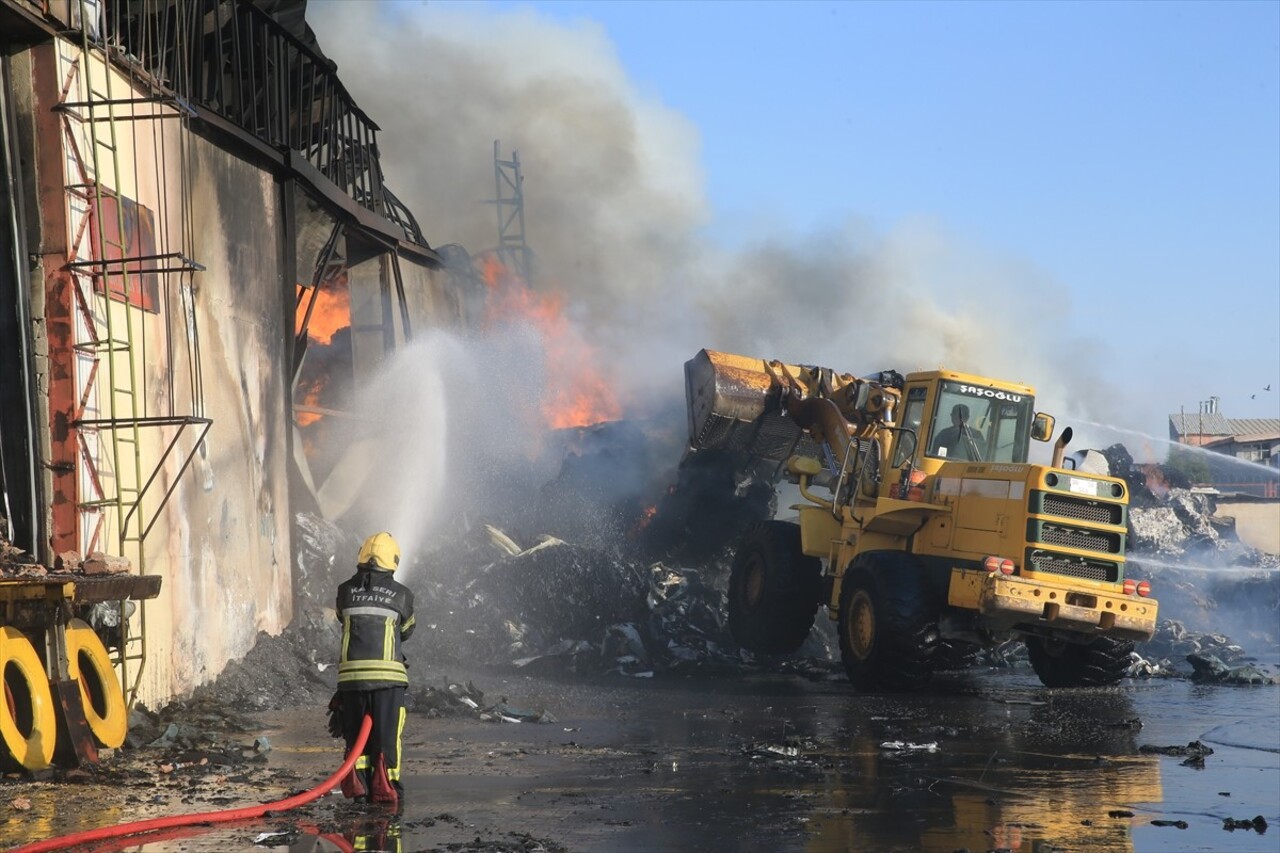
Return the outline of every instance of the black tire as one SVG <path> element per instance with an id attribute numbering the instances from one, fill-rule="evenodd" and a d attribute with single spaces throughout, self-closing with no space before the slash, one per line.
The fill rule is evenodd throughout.
<path id="1" fill-rule="evenodd" d="M 1107 637 L 1100 637 L 1088 644 L 1076 644 L 1032 636 L 1025 639 L 1031 664 L 1043 684 L 1050 688 L 1111 686 L 1118 683 L 1126 674 L 1134 647 L 1133 641 L 1122 641 Z"/>
<path id="2" fill-rule="evenodd" d="M 741 647 L 760 654 L 790 654 L 799 649 L 812 629 L 821 594 L 821 562 L 817 558 L 804 555 L 801 549 L 800 527 L 793 523 L 769 521 L 758 524 L 743 539 L 735 555 L 729 585 L 728 606 L 729 628 L 734 640 Z"/>
<path id="3" fill-rule="evenodd" d="M 939 613 L 927 594 L 919 566 L 906 554 L 891 554 L 857 561 L 848 571 L 841 585 L 839 627 L 841 656 L 849 681 L 860 690 L 881 689 L 903 691 L 919 689 L 928 683 L 935 667 L 935 660 L 941 640 L 938 624 Z"/>

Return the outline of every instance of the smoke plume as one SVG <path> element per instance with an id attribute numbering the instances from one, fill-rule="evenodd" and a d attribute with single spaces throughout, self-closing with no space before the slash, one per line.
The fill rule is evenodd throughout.
<path id="1" fill-rule="evenodd" d="M 1108 423 L 1124 416 L 1118 393 L 1104 382 L 1106 343 L 1074 340 L 1064 331 L 1072 308 L 1058 283 L 1040 269 L 962 243 L 925 217 L 881 229 L 852 218 L 822 233 L 762 235 L 744 247 L 718 247 L 700 233 L 708 220 L 697 129 L 683 116 L 642 91 L 628 78 L 605 31 L 589 23 L 564 25 L 525 10 L 381 4 L 313 2 L 308 17 L 349 92 L 382 129 L 379 139 L 386 180 L 414 212 L 431 244 L 460 243 L 475 252 L 497 243 L 497 212 L 482 200 L 494 197 L 493 141 L 500 139 L 504 156 L 517 149 L 522 163 L 528 240 L 538 258 L 537 288 L 563 291 L 573 319 L 619 381 L 629 413 L 683 397 L 682 363 L 703 347 L 833 367 L 856 374 L 943 366 L 1033 383 L 1042 409 Z M 820 141 L 798 137 L 784 157 L 813 157 Z"/>

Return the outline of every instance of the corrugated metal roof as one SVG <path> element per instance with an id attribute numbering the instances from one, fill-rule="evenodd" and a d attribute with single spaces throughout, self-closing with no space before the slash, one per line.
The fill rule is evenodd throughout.
<path id="1" fill-rule="evenodd" d="M 1251 419 L 1228 419 L 1230 424 L 1233 428 L 1233 434 L 1239 437 L 1247 436 L 1251 437 L 1256 436 L 1263 437 L 1280 433 L 1280 418 L 1255 418 Z"/>
<path id="2" fill-rule="evenodd" d="M 1169 415 L 1171 427 L 1177 436 L 1188 435 L 1245 436 L 1269 436 L 1280 432 L 1280 418 L 1259 418 L 1237 419 L 1228 418 L 1219 413 L 1181 413 Z"/>
<path id="3" fill-rule="evenodd" d="M 1235 434 L 1228 424 L 1228 419 L 1220 413 L 1199 413 L 1183 414 L 1170 414 L 1171 425 L 1176 435 L 1216 435 L 1227 436 Z"/>

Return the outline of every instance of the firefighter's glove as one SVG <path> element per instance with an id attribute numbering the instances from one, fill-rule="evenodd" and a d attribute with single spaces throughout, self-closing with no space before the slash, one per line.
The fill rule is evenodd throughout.
<path id="1" fill-rule="evenodd" d="M 331 736 L 335 738 L 344 738 L 344 729 L 341 691 L 334 693 L 328 705 L 328 721 L 327 728 Z"/>

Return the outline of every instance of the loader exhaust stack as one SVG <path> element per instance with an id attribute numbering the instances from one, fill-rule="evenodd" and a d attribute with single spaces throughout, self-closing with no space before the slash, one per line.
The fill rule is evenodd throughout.
<path id="1" fill-rule="evenodd" d="M 1071 427 L 1066 427 L 1058 440 L 1055 444 L 1051 463 L 1053 468 L 1061 468 L 1063 465 L 1066 447 L 1073 437 L 1073 432 Z"/>

